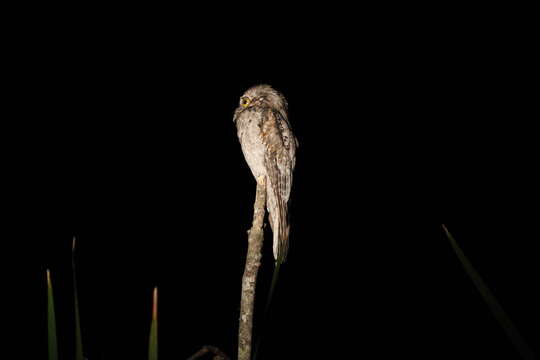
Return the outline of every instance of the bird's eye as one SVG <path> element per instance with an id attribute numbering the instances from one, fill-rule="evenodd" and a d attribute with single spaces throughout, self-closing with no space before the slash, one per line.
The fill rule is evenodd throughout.
<path id="1" fill-rule="evenodd" d="M 250 101 L 251 100 L 247 97 L 242 97 L 240 101 L 240 105 L 245 108 L 249 105 Z"/>

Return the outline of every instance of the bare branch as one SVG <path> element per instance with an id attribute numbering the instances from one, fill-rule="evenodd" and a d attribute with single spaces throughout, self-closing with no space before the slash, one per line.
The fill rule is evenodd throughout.
<path id="1" fill-rule="evenodd" d="M 257 179 L 257 186 L 252 227 L 248 232 L 248 249 L 244 273 L 242 280 L 242 286 L 240 316 L 239 331 L 238 360 L 251 360 L 253 316 L 256 284 L 257 276 L 260 265 L 262 245 L 264 236 L 262 228 L 265 214 L 266 190 L 265 178 L 263 177 Z"/>

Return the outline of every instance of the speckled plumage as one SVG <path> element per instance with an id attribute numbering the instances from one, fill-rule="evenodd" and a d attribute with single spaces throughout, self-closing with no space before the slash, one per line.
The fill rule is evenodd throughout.
<path id="1" fill-rule="evenodd" d="M 268 85 L 258 85 L 247 90 L 241 98 L 239 107 L 235 110 L 234 121 L 237 127 L 237 132 L 245 159 L 255 178 L 266 177 L 267 205 L 269 219 L 273 234 L 273 251 L 276 261 L 283 262 L 286 258 L 288 249 L 289 229 L 289 220 L 288 207 L 292 184 L 296 150 L 298 143 L 291 129 L 287 113 L 287 103 L 283 95 Z"/>

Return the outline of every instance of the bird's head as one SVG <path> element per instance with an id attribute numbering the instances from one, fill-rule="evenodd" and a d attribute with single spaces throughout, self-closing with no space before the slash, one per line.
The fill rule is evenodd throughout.
<path id="1" fill-rule="evenodd" d="M 235 117 L 245 110 L 250 108 L 259 107 L 263 108 L 267 107 L 277 111 L 284 112 L 287 110 L 287 102 L 282 94 L 268 85 L 257 85 L 248 89 L 240 98 L 239 105 L 235 112 Z"/>

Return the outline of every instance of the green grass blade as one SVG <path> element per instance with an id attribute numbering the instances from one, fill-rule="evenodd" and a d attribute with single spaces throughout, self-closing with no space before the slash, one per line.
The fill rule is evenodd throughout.
<path id="1" fill-rule="evenodd" d="M 509 338 L 523 359 L 531 360 L 535 359 L 535 356 L 523 339 L 515 326 L 479 274 L 472 265 L 444 224 L 442 226 L 450 242 L 453 249 L 467 274 L 471 279 L 484 300 L 499 323 L 503 328 Z"/>
<path id="2" fill-rule="evenodd" d="M 73 237 L 72 252 L 72 261 L 73 281 L 74 295 L 75 317 L 75 333 L 76 339 L 75 356 L 75 360 L 84 360 L 83 354 L 82 337 L 81 333 L 80 320 L 78 300 L 77 285 L 76 280 L 75 257 L 75 237 Z"/>
<path id="3" fill-rule="evenodd" d="M 158 360 L 158 322 L 157 317 L 158 295 L 158 290 L 155 286 L 153 293 L 152 319 L 150 332 L 149 349 L 149 360 Z"/>
<path id="4" fill-rule="evenodd" d="M 48 313 L 47 317 L 48 321 L 48 360 L 58 360 L 57 332 L 56 331 L 56 322 L 54 306 L 53 289 L 51 279 L 50 272 L 47 268 L 47 278 L 48 300 Z"/>

